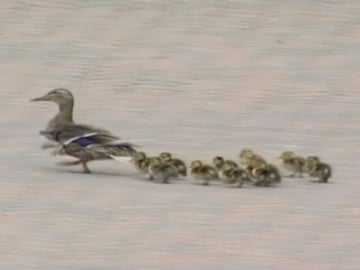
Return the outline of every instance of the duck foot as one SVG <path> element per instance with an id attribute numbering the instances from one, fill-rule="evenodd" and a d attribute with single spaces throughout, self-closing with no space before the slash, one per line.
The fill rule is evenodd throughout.
<path id="1" fill-rule="evenodd" d="M 87 165 L 87 162 L 81 161 L 82 160 L 78 160 L 74 161 L 66 161 L 58 162 L 55 164 L 62 166 L 72 166 L 79 165 L 81 164 L 84 170 L 84 173 L 91 173 L 91 172 Z"/>

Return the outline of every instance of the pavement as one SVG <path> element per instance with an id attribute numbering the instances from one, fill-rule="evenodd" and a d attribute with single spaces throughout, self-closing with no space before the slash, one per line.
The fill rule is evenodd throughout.
<path id="1" fill-rule="evenodd" d="M 358 166 L 359 162 L 360 68 L 360 3 L 356 1 L 266 1 L 262 0 L 186 1 L 58 1 L 2 0 L 0 4 L 0 63 L 1 79 L 0 102 L 0 270 L 41 269 L 210 269 L 281 269 L 351 270 L 359 267 L 360 226 Z M 307 179 L 285 179 L 278 187 L 233 189 L 216 184 L 205 188 L 189 179 L 165 185 L 148 182 L 129 165 L 110 161 L 94 162 L 90 164 L 93 174 L 82 174 L 79 167 L 67 168 L 56 166 L 57 159 L 39 148 L 43 140 L 37 134 L 57 111 L 55 104 L 28 102 L 56 87 L 66 87 L 75 94 L 75 121 L 104 127 L 125 139 L 140 144 L 142 150 L 152 154 L 169 151 L 188 162 L 194 159 L 210 160 L 215 154 L 235 158 L 242 148 L 251 147 L 273 162 L 283 150 L 293 150 L 303 155 L 317 155 L 333 166 L 333 175 L 329 184 L 316 184 Z"/>

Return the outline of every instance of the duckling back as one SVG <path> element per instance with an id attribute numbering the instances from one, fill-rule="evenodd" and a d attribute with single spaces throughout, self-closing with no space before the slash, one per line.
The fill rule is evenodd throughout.
<path id="1" fill-rule="evenodd" d="M 252 177 L 254 180 L 254 185 L 257 186 L 269 186 L 281 182 L 281 176 L 278 169 L 275 165 L 267 163 L 265 164 L 261 164 L 261 166 L 254 168 L 252 172 Z"/>
<path id="2" fill-rule="evenodd" d="M 243 169 L 239 168 L 234 168 L 230 166 L 226 168 L 223 168 L 225 169 L 219 171 L 219 176 L 222 181 L 226 184 L 231 185 L 236 184 L 237 187 L 241 188 L 244 184 L 245 182 L 249 182 L 250 180 L 248 173 Z"/>
<path id="3" fill-rule="evenodd" d="M 180 176 L 185 177 L 187 176 L 187 168 L 185 162 L 181 161 L 183 160 L 177 159 L 172 159 L 169 163 L 175 167 L 177 171 Z"/>
<path id="4" fill-rule="evenodd" d="M 191 174 L 194 179 L 203 181 L 203 185 L 209 185 L 209 182 L 213 180 L 218 180 L 219 178 L 218 173 L 215 167 L 206 164 L 202 164 L 201 161 L 193 161 L 191 164 Z"/>
<path id="5" fill-rule="evenodd" d="M 175 158 L 173 158 L 171 153 L 167 152 L 161 152 L 159 156 L 163 163 L 168 163 L 175 167 L 177 171 L 179 176 L 186 177 L 187 175 L 187 168 L 185 162 L 182 161 L 182 160 Z"/>

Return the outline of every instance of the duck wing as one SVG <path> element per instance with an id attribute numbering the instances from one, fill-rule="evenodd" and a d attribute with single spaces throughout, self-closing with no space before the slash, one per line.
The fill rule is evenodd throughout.
<path id="1" fill-rule="evenodd" d="M 42 135 L 50 135 L 53 140 L 59 142 L 60 146 L 58 154 L 64 153 L 71 155 L 75 153 L 74 148 L 76 152 L 92 156 L 92 159 L 103 159 L 106 157 L 118 160 L 119 157 L 132 157 L 137 152 L 135 149 L 136 145 L 129 142 L 121 141 L 118 137 L 106 132 L 105 133 L 101 130 L 96 131 L 92 128 L 88 128 L 88 126 L 82 125 L 67 124 L 62 126 L 63 127 L 50 131 L 41 131 Z"/>
<path id="2" fill-rule="evenodd" d="M 68 123 L 60 125 L 55 128 L 48 130 L 40 131 L 40 135 L 44 136 L 51 140 L 55 141 L 59 141 L 55 136 L 61 131 L 60 141 L 67 141 L 65 140 L 80 136 L 89 137 L 89 133 L 93 137 L 96 133 L 96 142 L 103 144 L 113 144 L 120 140 L 120 137 L 112 134 L 108 131 L 104 129 L 98 128 L 90 125 L 80 124 Z"/>

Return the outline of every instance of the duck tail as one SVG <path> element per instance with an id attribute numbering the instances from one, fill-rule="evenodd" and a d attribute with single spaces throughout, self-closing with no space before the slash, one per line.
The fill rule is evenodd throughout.
<path id="1" fill-rule="evenodd" d="M 118 144 L 110 145 L 100 145 L 98 151 L 101 152 L 111 158 L 118 161 L 123 162 L 128 162 L 132 160 L 137 151 L 135 148 L 136 146 L 131 143 L 127 142 L 123 142 Z"/>
<path id="2" fill-rule="evenodd" d="M 132 157 L 124 156 L 119 156 L 111 155 L 107 155 L 111 158 L 116 161 L 123 163 L 128 163 L 132 161 Z"/>

